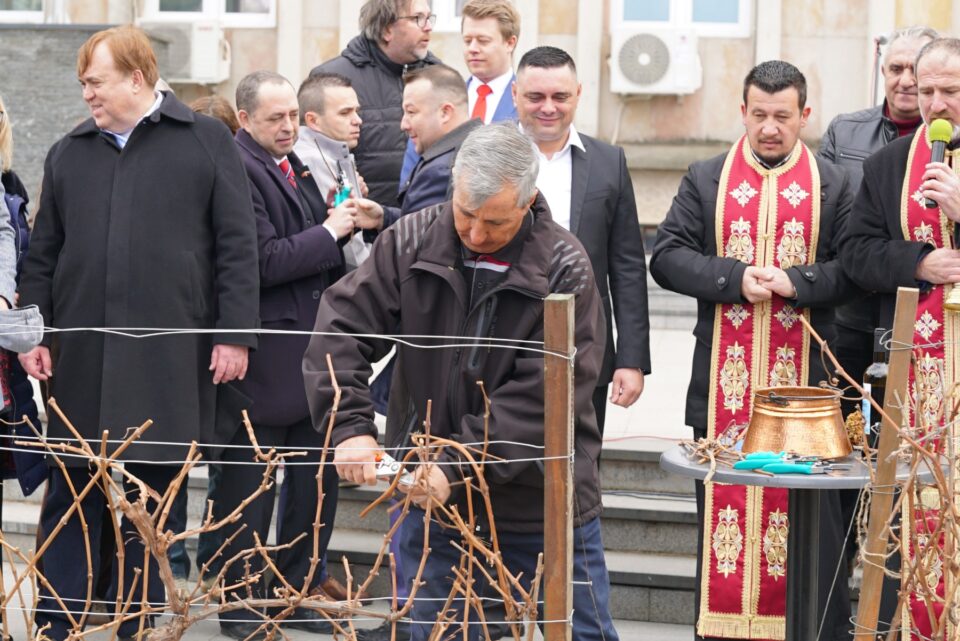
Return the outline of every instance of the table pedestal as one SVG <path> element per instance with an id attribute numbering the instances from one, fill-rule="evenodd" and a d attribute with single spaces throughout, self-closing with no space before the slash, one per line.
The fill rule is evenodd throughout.
<path id="1" fill-rule="evenodd" d="M 786 627 L 786 641 L 810 641 L 818 638 L 820 608 L 818 591 L 819 555 L 819 533 L 820 501 L 819 490 L 807 489 L 789 489 L 789 524 L 787 567 Z"/>

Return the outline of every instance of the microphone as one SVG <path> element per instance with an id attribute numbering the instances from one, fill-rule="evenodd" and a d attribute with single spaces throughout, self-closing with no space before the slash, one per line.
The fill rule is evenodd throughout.
<path id="1" fill-rule="evenodd" d="M 953 128 L 949 121 L 942 119 L 936 119 L 931 124 L 928 131 L 929 137 L 932 144 L 932 149 L 931 162 L 942 162 L 944 161 L 947 144 L 952 140 Z M 924 203 L 925 208 L 936 208 L 938 205 L 934 200 L 927 198 Z"/>

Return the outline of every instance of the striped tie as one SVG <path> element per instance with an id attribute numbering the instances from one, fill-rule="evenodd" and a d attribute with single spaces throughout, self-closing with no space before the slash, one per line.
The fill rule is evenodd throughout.
<path id="1" fill-rule="evenodd" d="M 296 183 L 291 165 L 288 159 L 284 158 L 279 164 L 280 169 L 286 177 L 288 183 L 295 189 L 297 189 L 297 183 Z"/>

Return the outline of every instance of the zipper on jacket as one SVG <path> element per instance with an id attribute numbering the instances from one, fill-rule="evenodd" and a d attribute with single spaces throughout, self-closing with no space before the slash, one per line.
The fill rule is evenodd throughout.
<path id="1" fill-rule="evenodd" d="M 463 321 L 458 336 L 467 337 L 466 332 L 475 311 L 483 304 L 487 311 L 484 313 L 489 313 L 488 303 L 492 304 L 491 297 L 505 291 L 514 291 L 520 294 L 536 300 L 541 300 L 538 295 L 529 290 L 514 286 L 498 286 L 489 290 L 479 297 L 475 304 L 469 309 Z M 459 425 L 459 395 L 454 393 L 460 377 L 460 363 L 461 349 L 457 347 L 451 370 L 451 374 L 448 386 L 448 400 L 449 412 L 452 423 L 451 428 L 455 425 Z M 475 346 L 473 350 L 478 351 L 479 346 Z M 488 352 L 493 348 L 489 345 Z M 475 338 L 483 338 L 478 336 Z M 492 338 L 492 335 L 487 337 Z"/>
<path id="2" fill-rule="evenodd" d="M 840 159 L 848 159 L 863 162 L 868 156 L 862 155 L 850 154 L 840 150 L 839 155 Z"/>

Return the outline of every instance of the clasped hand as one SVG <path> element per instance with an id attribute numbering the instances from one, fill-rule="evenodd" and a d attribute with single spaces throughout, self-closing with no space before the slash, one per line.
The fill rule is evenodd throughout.
<path id="1" fill-rule="evenodd" d="M 764 301 L 771 300 L 773 293 L 787 299 L 794 299 L 797 295 L 797 291 L 789 277 L 784 270 L 771 266 L 764 267 L 748 266 L 744 272 L 741 287 L 741 293 L 746 300 L 752 304 Z"/>

